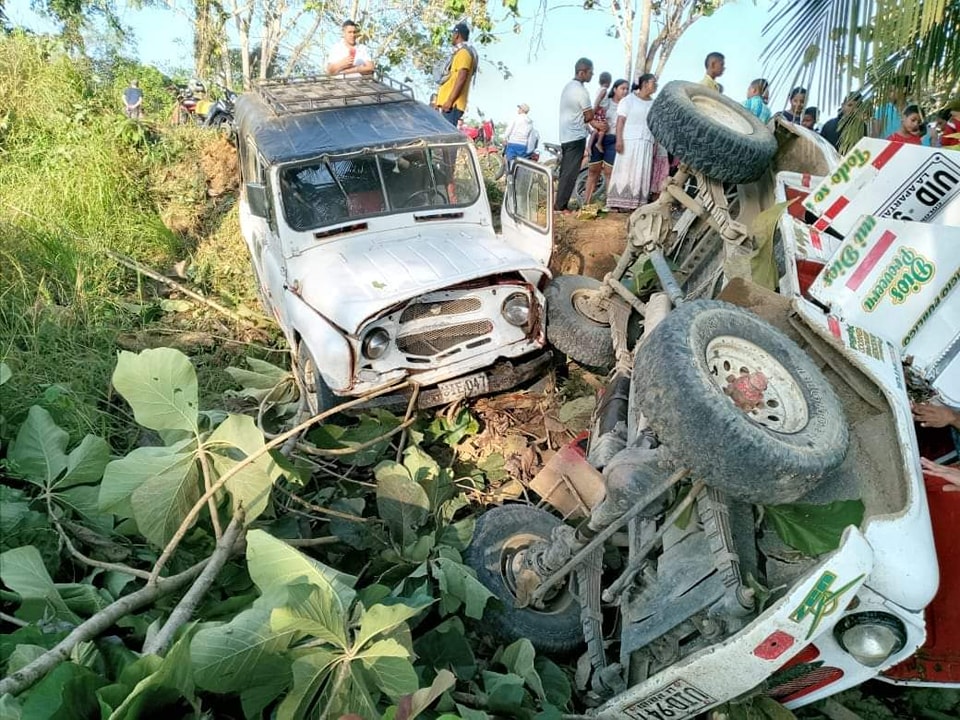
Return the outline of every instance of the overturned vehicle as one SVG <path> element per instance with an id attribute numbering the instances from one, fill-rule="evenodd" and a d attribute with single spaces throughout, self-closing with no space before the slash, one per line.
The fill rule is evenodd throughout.
<path id="1" fill-rule="evenodd" d="M 960 406 L 960 292 L 960 229 L 954 225 L 960 183 L 937 197 L 937 207 L 922 218 L 913 206 L 925 206 L 888 174 L 916 174 L 929 161 L 960 179 L 960 164 L 942 154 L 870 140 L 842 159 L 815 134 L 778 120 L 767 128 L 736 104 L 701 86 L 677 82 L 665 86 L 651 113 L 653 134 L 683 162 L 659 198 L 631 216 L 627 249 L 605 281 L 559 276 L 548 287 L 548 335 L 555 346 L 580 363 L 612 369 L 582 455 L 565 448 L 562 461 L 533 483 L 547 506 L 503 505 L 482 515 L 467 555 L 478 576 L 502 603 L 486 615 L 491 627 L 507 638 L 527 637 L 543 652 L 571 653 L 579 649 L 593 718 L 681 719 L 729 701 L 762 694 L 794 708 L 879 676 L 896 682 L 953 683 L 960 681 L 956 637 L 937 647 L 930 607 L 938 591 L 938 559 L 908 392 Z M 928 241 L 930 223 L 938 223 L 938 237 L 955 236 L 947 243 Z M 938 504 L 956 500 L 932 486 Z"/>

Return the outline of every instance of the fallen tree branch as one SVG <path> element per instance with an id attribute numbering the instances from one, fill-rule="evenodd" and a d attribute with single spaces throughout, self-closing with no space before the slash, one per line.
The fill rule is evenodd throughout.
<path id="1" fill-rule="evenodd" d="M 1 621 L 20 627 L 27 627 L 31 624 L 13 616 L 0 612 L 0 621 Z"/>
<path id="2" fill-rule="evenodd" d="M 152 654 L 163 655 L 178 629 L 189 621 L 203 597 L 208 591 L 233 551 L 237 540 L 243 530 L 244 511 L 240 508 L 225 530 L 207 564 L 199 576 L 171 613 L 165 624 L 143 647 L 143 654 Z"/>
<path id="3" fill-rule="evenodd" d="M 124 564 L 96 560 L 83 554 L 75 547 L 54 511 L 51 494 L 47 492 L 46 499 L 49 518 L 53 524 L 69 553 L 77 560 L 93 568 L 116 571 L 144 579 L 149 579 L 151 573 L 133 568 Z"/>
<path id="4" fill-rule="evenodd" d="M 287 489 L 277 485 L 277 489 L 281 491 L 286 496 L 300 505 L 315 512 L 350 521 L 362 523 L 368 522 L 366 518 L 348 513 L 334 510 L 312 503 L 300 497 Z"/>
<path id="5" fill-rule="evenodd" d="M 337 543 L 341 540 L 335 536 L 325 536 L 316 538 L 297 538 L 289 539 L 279 538 L 288 545 L 295 548 L 306 548 Z"/>
<path id="6" fill-rule="evenodd" d="M 79 643 L 91 640 L 115 624 L 119 619 L 137 611 L 162 596 L 177 590 L 194 580 L 209 562 L 209 557 L 180 573 L 147 585 L 143 588 L 115 601 L 72 630 L 60 643 L 31 662 L 21 669 L 0 681 L 0 696 L 6 694 L 17 695 L 35 684 L 60 663 L 68 659 L 72 651 Z"/>
<path id="7" fill-rule="evenodd" d="M 152 584 L 157 582 L 161 571 L 207 502 L 212 497 L 234 476 L 271 450 L 282 445 L 286 440 L 299 434 L 311 426 L 334 414 L 379 396 L 395 392 L 406 387 L 408 383 L 404 382 L 359 397 L 310 418 L 288 431 L 279 435 L 275 438 L 234 466 L 220 477 L 196 502 L 182 522 L 161 554 L 152 571 L 148 582 Z"/>
<path id="8" fill-rule="evenodd" d="M 193 299 L 208 306 L 238 323 L 257 328 L 257 323 L 242 316 L 217 302 L 206 297 L 126 256 L 109 249 L 104 249 L 106 254 L 120 264 L 164 284 Z"/>

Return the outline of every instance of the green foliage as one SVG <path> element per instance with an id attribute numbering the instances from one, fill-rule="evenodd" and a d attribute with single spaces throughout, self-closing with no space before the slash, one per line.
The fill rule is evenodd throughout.
<path id="1" fill-rule="evenodd" d="M 106 466 L 99 494 L 100 510 L 134 520 L 140 533 L 155 546 L 162 547 L 171 539 L 201 496 L 203 487 L 230 473 L 226 485 L 234 514 L 243 506 L 247 523 L 254 520 L 266 509 L 272 484 L 283 472 L 269 455 L 260 452 L 265 444 L 261 433 L 248 416 L 229 416 L 211 432 L 201 432 L 196 373 L 186 356 L 168 347 L 136 353 L 121 352 L 113 378 L 114 386 L 130 405 L 139 423 L 160 433 L 168 443 L 161 446 L 137 448 L 125 457 L 111 462 Z M 236 466 L 256 453 L 262 454 L 238 472 Z"/>
<path id="2" fill-rule="evenodd" d="M 801 503 L 764 507 L 765 518 L 785 543 L 809 556 L 817 556 L 835 549 L 839 546 L 841 534 L 850 524 L 858 528 L 863 519 L 864 507 L 861 500 L 834 501 L 826 505 L 805 504 Z"/>

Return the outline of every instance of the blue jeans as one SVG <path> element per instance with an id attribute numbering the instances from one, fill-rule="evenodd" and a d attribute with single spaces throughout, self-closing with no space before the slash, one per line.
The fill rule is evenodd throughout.
<path id="1" fill-rule="evenodd" d="M 459 121 L 462 117 L 465 112 L 456 108 L 451 108 L 451 110 L 447 112 L 441 111 L 442 116 L 455 127 L 457 127 Z"/>
<path id="2" fill-rule="evenodd" d="M 518 143 L 510 143 L 505 146 L 505 160 L 508 171 L 512 167 L 513 161 L 517 158 L 528 158 L 532 155 L 527 150 L 526 145 Z"/>

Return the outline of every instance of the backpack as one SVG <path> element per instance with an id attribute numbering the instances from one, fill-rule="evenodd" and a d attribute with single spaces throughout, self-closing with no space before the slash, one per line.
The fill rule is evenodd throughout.
<path id="1" fill-rule="evenodd" d="M 437 85 L 442 85 L 450 79 L 453 60 L 456 54 L 461 48 L 455 48 L 453 52 L 443 65 L 439 63 L 434 67 L 434 79 Z M 479 58 L 477 52 L 473 46 L 468 43 L 464 43 L 462 47 L 470 53 L 472 62 L 471 78 L 475 84 L 479 63 Z"/>

